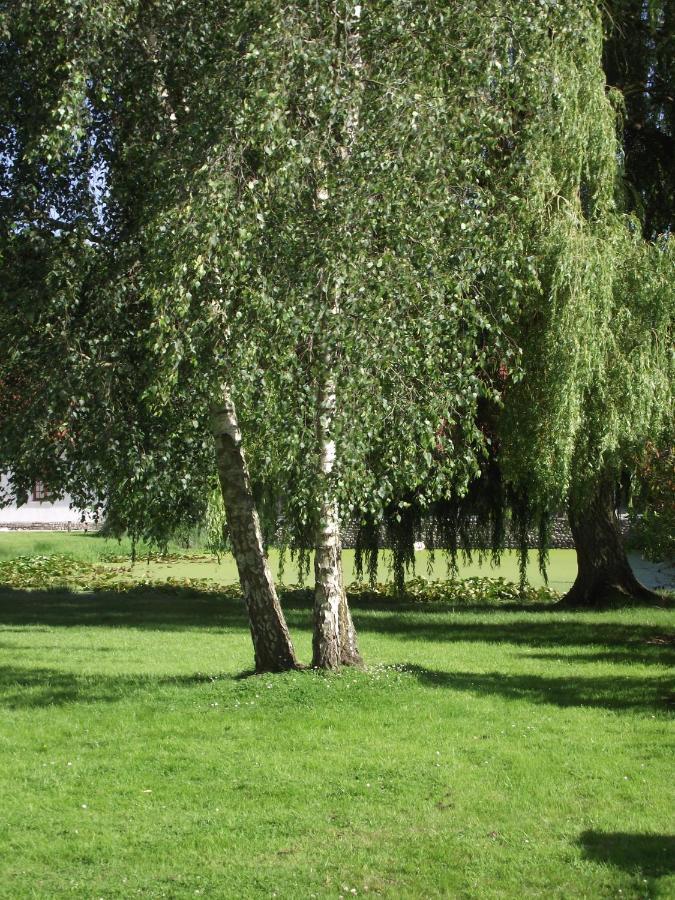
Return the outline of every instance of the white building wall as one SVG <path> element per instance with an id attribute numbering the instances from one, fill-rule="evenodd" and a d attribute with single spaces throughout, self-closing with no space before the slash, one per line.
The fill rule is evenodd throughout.
<path id="1" fill-rule="evenodd" d="M 30 494 L 27 502 L 19 506 L 16 503 L 0 508 L 0 528 L 30 528 L 37 529 L 42 525 L 45 529 L 92 528 L 91 515 L 83 524 L 81 510 L 70 508 L 71 498 L 67 493 L 63 498 L 56 501 L 44 500 L 33 500 Z M 8 476 L 2 475 L 0 479 L 3 488 L 9 484 Z"/>

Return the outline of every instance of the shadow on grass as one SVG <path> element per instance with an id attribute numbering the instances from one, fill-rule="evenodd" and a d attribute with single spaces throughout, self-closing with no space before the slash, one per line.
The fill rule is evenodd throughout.
<path id="1" fill-rule="evenodd" d="M 523 606 L 514 610 L 495 607 L 449 608 L 445 606 L 368 599 L 368 594 L 350 597 L 357 630 L 362 633 L 377 633 L 407 640 L 453 643 L 464 642 L 525 646 L 544 650 L 571 647 L 594 647 L 595 655 L 564 658 L 577 661 L 636 662 L 671 662 L 674 655 L 674 632 L 665 632 L 663 627 L 599 619 L 595 615 L 567 613 L 563 616 L 548 609 L 541 615 L 541 610 Z M 115 627 L 146 630 L 180 631 L 194 629 L 225 631 L 249 629 L 243 599 L 236 589 L 230 588 L 219 592 L 168 584 L 164 586 L 141 585 L 122 591 L 75 592 L 65 588 L 32 591 L 0 586 L 0 627 L 7 632 L 29 626 L 32 632 L 57 627 Z M 291 629 L 311 629 L 312 595 L 308 589 L 282 591 L 282 604 Z"/>
<path id="2" fill-rule="evenodd" d="M 526 654 L 528 658 L 553 659 L 557 650 L 568 647 L 589 648 L 589 654 L 577 652 L 566 658 L 579 662 L 668 661 L 672 653 L 671 637 L 660 628 L 584 617 L 516 613 L 504 615 L 503 610 L 486 608 L 477 615 L 428 615 L 426 607 L 390 604 L 383 610 L 381 599 L 368 605 L 362 596 L 353 608 L 358 630 L 395 636 L 405 640 L 447 642 L 477 642 L 538 648 L 548 652 Z M 186 587 L 145 585 L 128 590 L 81 593 L 65 589 L 33 591 L 0 588 L 0 626 L 4 632 L 39 631 L 67 627 L 106 627 L 161 631 L 209 630 L 218 633 L 246 632 L 249 628 L 243 603 L 237 591 L 211 592 Z M 618 710 L 664 710 L 673 699 L 667 678 L 621 676 L 578 677 L 573 668 L 565 676 L 501 673 L 454 673 L 409 666 L 422 684 L 564 707 L 584 706 Z M 80 675 L 56 670 L 7 667 L 0 669 L 0 687 L 4 705 L 14 708 L 81 702 L 116 701 L 139 689 L 151 691 L 166 685 L 190 686 L 207 679 L 200 675 L 176 677 Z M 311 624 L 311 595 L 309 591 L 285 591 L 284 606 L 291 629 L 308 629 Z M 4 641 L 7 650 L 20 649 L 10 641 Z"/>
<path id="3" fill-rule="evenodd" d="M 497 695 L 506 699 L 551 704 L 561 707 L 584 707 L 626 711 L 644 710 L 658 712 L 664 712 L 672 700 L 667 679 L 629 678 L 612 676 L 597 678 L 557 678 L 534 675 L 512 675 L 499 672 L 481 673 L 448 673 L 410 664 L 405 667 L 423 685 L 483 695 Z M 141 692 L 155 695 L 164 688 L 192 688 L 197 685 L 225 680 L 237 681 L 252 673 L 217 675 L 196 673 L 176 676 L 142 675 L 80 674 L 49 668 L 30 668 L 19 666 L 0 666 L 0 707 L 11 709 L 27 709 L 81 703 L 117 702 Z"/>
<path id="4" fill-rule="evenodd" d="M 174 587 L 139 586 L 125 591 L 98 591 L 94 593 L 75 592 L 62 588 L 40 591 L 29 591 L 0 587 L 0 626 L 104 627 L 122 627 L 138 629 L 179 631 L 192 628 L 209 629 L 247 629 L 248 625 L 245 609 L 240 597 Z"/>
<path id="5" fill-rule="evenodd" d="M 626 677 L 613 675 L 605 677 L 582 678 L 569 676 L 557 677 L 534 675 L 516 675 L 500 672 L 478 673 L 451 673 L 411 664 L 405 666 L 423 685 L 471 693 L 497 695 L 507 699 L 550 704 L 562 707 L 580 707 L 601 708 L 618 711 L 639 710 L 666 712 L 673 703 L 673 684 L 670 678 Z"/>
<path id="6" fill-rule="evenodd" d="M 0 666 L 0 707 L 13 710 L 60 706 L 70 703 L 95 703 L 120 701 L 140 692 L 156 693 L 160 688 L 190 688 L 196 685 L 220 680 L 220 676 L 205 675 L 197 673 L 190 675 L 165 676 L 135 675 L 131 676 L 100 674 L 85 675 L 47 668 L 28 668 L 16 666 Z M 234 676 L 221 676 L 230 679 Z"/>
<path id="7" fill-rule="evenodd" d="M 607 863 L 635 874 L 639 874 L 649 877 L 659 877 L 675 872 L 675 836 L 658 834 L 646 834 L 587 831 L 581 834 L 579 841 L 587 857 L 597 863 Z"/>
<path id="8" fill-rule="evenodd" d="M 372 631 L 404 639 L 439 642 L 475 642 L 547 648 L 596 646 L 612 648 L 619 647 L 631 652 L 635 649 L 637 661 L 641 652 L 650 655 L 672 653 L 672 631 L 665 634 L 662 627 L 595 619 L 585 614 L 583 619 L 568 611 L 563 619 L 558 613 L 542 615 L 521 610 L 509 614 L 508 620 L 503 619 L 504 610 L 487 608 L 481 611 L 481 620 L 455 615 L 450 620 L 436 619 L 426 615 L 426 609 L 418 609 L 418 616 L 400 616 L 390 612 L 366 615 L 356 617 L 359 632 Z M 499 621 L 489 621 L 492 616 L 501 616 Z"/>
<path id="9" fill-rule="evenodd" d="M 584 664 L 595 663 L 617 665 L 657 665 L 665 667 L 675 666 L 675 650 L 666 646 L 660 646 L 648 640 L 631 649 L 621 650 L 607 650 L 585 653 L 568 653 L 552 651 L 537 653 L 523 653 L 521 658 L 542 660 L 550 662 L 559 661 Z"/>

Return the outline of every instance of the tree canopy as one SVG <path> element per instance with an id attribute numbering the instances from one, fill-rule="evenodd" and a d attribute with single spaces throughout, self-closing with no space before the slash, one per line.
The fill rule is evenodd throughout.
<path id="1" fill-rule="evenodd" d="M 403 523 L 410 509 L 453 508 L 498 466 L 499 492 L 489 483 L 495 523 L 509 504 L 524 526 L 631 463 L 664 421 L 670 404 L 671 243 L 645 244 L 620 192 L 619 96 L 607 88 L 603 68 L 603 24 L 597 4 L 492 0 L 478 4 L 370 0 L 366 3 L 184 2 L 8 0 L 1 7 L 0 253 L 3 261 L 1 382 L 7 397 L 0 440 L 0 468 L 10 468 L 19 494 L 38 474 L 82 504 L 100 504 L 113 528 L 163 543 L 172 531 L 201 522 L 216 482 L 211 424 L 214 402 L 225 390 L 234 399 L 258 502 L 273 529 L 282 515 L 284 541 L 305 548 L 323 513 L 319 498 L 327 491 L 344 515 Z M 335 459 L 322 482 L 318 423 Z M 660 48 L 651 54 L 665 72 Z"/>

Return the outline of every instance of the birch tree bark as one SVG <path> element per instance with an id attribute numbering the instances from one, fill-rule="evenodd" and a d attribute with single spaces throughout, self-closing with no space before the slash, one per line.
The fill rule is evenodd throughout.
<path id="1" fill-rule="evenodd" d="M 328 669 L 337 669 L 341 665 L 360 665 L 362 661 L 358 648 L 356 633 L 349 608 L 344 586 L 338 503 L 332 494 L 330 481 L 335 459 L 335 442 L 331 433 L 336 404 L 335 382 L 329 377 L 320 390 L 317 435 L 320 447 L 319 477 L 320 491 L 320 518 L 315 541 L 315 595 L 313 653 L 313 666 Z"/>
<path id="2" fill-rule="evenodd" d="M 317 437 L 319 449 L 318 483 L 320 500 L 319 521 L 315 542 L 315 593 L 313 651 L 313 666 L 333 670 L 342 665 L 359 665 L 363 662 L 358 649 L 356 633 L 348 603 L 344 586 L 338 504 L 331 481 L 336 455 L 335 441 L 332 433 L 337 404 L 336 383 L 334 375 L 334 355 L 329 335 L 324 334 L 325 344 L 322 361 L 325 375 L 318 392 Z M 362 67 L 359 44 L 360 5 L 349 2 L 347 6 L 348 11 L 343 22 L 337 22 L 338 41 L 342 39 L 345 64 L 358 72 Z M 346 116 L 343 140 L 338 152 L 340 161 L 347 161 L 355 137 L 359 119 L 359 100 L 351 104 Z M 336 316 L 340 314 L 338 290 L 333 286 L 331 313 Z M 331 316 L 324 316 L 324 331 L 329 330 L 328 320 Z"/>
<path id="3" fill-rule="evenodd" d="M 331 496 L 330 480 L 335 460 L 335 443 L 331 435 L 331 427 L 334 419 L 336 403 L 335 383 L 329 377 L 319 389 L 317 425 L 317 435 L 320 451 L 318 479 L 320 494 L 319 520 L 315 542 L 315 558 L 314 562 L 315 588 L 313 647 L 313 666 L 328 669 L 338 669 L 341 662 L 340 631 L 340 607 L 344 594 L 341 564 L 341 547 L 339 525 L 339 512 L 337 502 Z"/>
<path id="4" fill-rule="evenodd" d="M 212 424 L 217 468 L 233 550 L 247 610 L 254 649 L 256 673 L 275 672 L 297 668 L 298 664 L 264 550 L 260 524 L 252 493 L 249 474 L 243 451 L 235 407 L 226 389 L 221 400 L 212 408 Z"/>

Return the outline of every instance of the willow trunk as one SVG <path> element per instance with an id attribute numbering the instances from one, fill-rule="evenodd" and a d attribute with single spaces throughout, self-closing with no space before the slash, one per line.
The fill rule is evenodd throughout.
<path id="1" fill-rule="evenodd" d="M 563 598 L 562 603 L 569 606 L 596 607 L 624 602 L 628 599 L 638 602 L 657 600 L 657 596 L 641 584 L 634 575 L 624 549 L 614 501 L 615 497 L 613 481 L 607 479 L 599 483 L 593 495 L 584 502 L 570 506 L 569 520 L 576 550 L 578 571 L 576 579 L 571 589 Z"/>
<path id="2" fill-rule="evenodd" d="M 226 390 L 220 401 L 212 410 L 212 424 L 217 468 L 232 547 L 247 610 L 254 649 L 256 672 L 276 672 L 297 668 L 298 664 L 264 549 L 261 528 L 252 492 L 249 474 L 243 450 L 235 406 Z"/>

